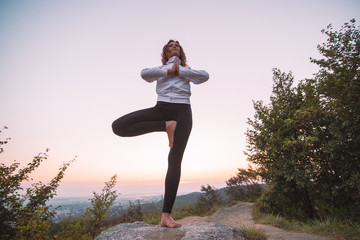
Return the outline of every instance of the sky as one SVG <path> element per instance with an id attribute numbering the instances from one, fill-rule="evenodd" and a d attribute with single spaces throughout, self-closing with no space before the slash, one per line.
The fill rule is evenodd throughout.
<path id="1" fill-rule="evenodd" d="M 272 69 L 277 68 L 285 72 L 292 71 L 296 81 L 311 77 L 318 71 L 318 67 L 310 61 L 310 57 L 321 58 L 316 47 L 326 41 L 326 36 L 320 32 L 331 23 L 336 30 L 353 18 L 360 20 L 360 0 L 303 0 L 256 0 L 252 1 L 232 0 L 219 1 L 211 0 L 156 1 L 136 0 L 129 1 L 59 0 L 50 1 L 42 0 L 0 0 L 0 126 L 7 126 L 8 130 L 2 130 L 0 139 L 11 138 L 0 157 L 1 162 L 8 165 L 17 160 L 23 168 L 36 155 L 49 147 L 49 158 L 31 175 L 34 181 L 47 182 L 55 176 L 62 164 L 76 157 L 67 170 L 58 190 L 58 196 L 87 196 L 100 189 L 114 174 L 118 175 L 117 192 L 123 194 L 142 194 L 163 193 L 163 185 L 167 167 L 168 141 L 166 133 L 153 133 L 131 138 L 121 138 L 112 133 L 111 123 L 121 116 L 133 111 L 154 106 L 156 102 L 155 83 L 148 83 L 141 79 L 140 73 L 143 68 L 161 66 L 161 49 L 169 39 L 177 39 L 185 50 L 190 68 L 207 71 L 211 77 L 206 83 L 191 86 L 192 92 L 193 129 L 182 161 L 182 173 L 179 194 L 200 190 L 200 186 L 209 184 L 218 188 L 227 186 L 225 181 L 235 175 L 238 168 L 246 168 L 246 141 L 247 119 L 254 116 L 253 101 L 262 100 L 268 104 L 272 88 Z"/>

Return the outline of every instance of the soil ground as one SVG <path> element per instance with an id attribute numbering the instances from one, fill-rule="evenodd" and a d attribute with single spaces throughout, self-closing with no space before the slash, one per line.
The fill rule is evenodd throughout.
<path id="1" fill-rule="evenodd" d="M 313 234 L 305 233 L 290 232 L 273 226 L 261 224 L 254 224 L 252 216 L 253 203 L 239 203 L 239 204 L 226 208 L 218 209 L 213 215 L 204 217 L 200 217 L 194 216 L 186 217 L 177 221 L 182 224 L 208 223 L 221 224 L 231 226 L 235 226 L 241 228 L 241 226 L 250 226 L 254 225 L 256 228 L 264 230 L 268 240 L 328 240 L 332 240 L 333 238 L 326 237 Z"/>

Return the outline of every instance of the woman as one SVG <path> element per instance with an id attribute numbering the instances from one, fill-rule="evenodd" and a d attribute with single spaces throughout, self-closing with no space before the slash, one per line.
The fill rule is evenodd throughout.
<path id="1" fill-rule="evenodd" d="M 168 157 L 168 168 L 165 181 L 165 186 L 164 203 L 162 211 L 161 226 L 173 228 L 182 226 L 171 218 L 171 213 L 176 196 L 180 179 L 181 169 L 181 163 L 183 155 L 192 127 L 192 115 L 190 103 L 190 83 L 199 84 L 208 80 L 209 76 L 207 72 L 202 70 L 192 70 L 186 63 L 186 57 L 184 52 L 178 41 L 171 40 L 163 47 L 162 58 L 162 66 L 158 67 L 143 69 L 141 73 L 142 78 L 148 82 L 157 81 L 156 90 L 158 96 L 157 103 L 154 107 L 133 112 L 122 117 L 113 122 L 112 127 L 114 133 L 120 136 L 125 137 L 137 136 L 142 134 L 159 131 L 165 131 L 168 135 L 170 151 Z"/>

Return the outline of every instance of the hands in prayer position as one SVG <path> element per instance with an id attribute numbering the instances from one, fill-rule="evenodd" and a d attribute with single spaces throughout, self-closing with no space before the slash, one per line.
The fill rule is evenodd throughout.
<path id="1" fill-rule="evenodd" d="M 180 75 L 179 74 L 179 65 L 178 60 L 179 59 L 175 58 L 174 63 L 172 67 L 172 68 L 167 70 L 167 75 L 176 76 Z"/>

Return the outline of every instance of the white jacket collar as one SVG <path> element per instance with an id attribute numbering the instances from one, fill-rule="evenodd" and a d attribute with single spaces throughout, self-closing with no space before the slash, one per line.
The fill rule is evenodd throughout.
<path id="1" fill-rule="evenodd" d="M 175 58 L 177 58 L 179 66 L 180 64 L 181 66 L 181 62 L 180 58 L 176 57 L 178 56 L 174 56 L 170 58 L 166 63 L 167 64 L 174 63 Z"/>

